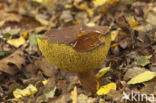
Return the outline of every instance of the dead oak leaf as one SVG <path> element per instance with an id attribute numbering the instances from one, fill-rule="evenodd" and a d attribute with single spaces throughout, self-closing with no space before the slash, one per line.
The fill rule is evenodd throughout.
<path id="1" fill-rule="evenodd" d="M 14 53 L 7 57 L 1 60 L 0 61 L 0 71 L 13 75 L 17 72 L 17 68 L 20 69 L 22 68 L 22 65 L 25 65 L 25 56 L 23 51 L 22 50 L 18 50 L 14 52 Z"/>
<path id="2" fill-rule="evenodd" d="M 148 94 L 156 94 L 156 85 L 155 87 L 156 83 L 156 79 L 152 79 L 154 80 L 149 81 L 143 84 L 146 86 L 143 88 L 142 88 L 141 92 Z"/>
<path id="3" fill-rule="evenodd" d="M 43 58 L 38 60 L 37 60 L 35 64 L 36 64 L 36 66 L 42 70 L 44 74 L 45 75 L 49 77 L 52 77 L 56 71 L 54 70 L 57 68 L 53 68 L 52 65 L 49 64 L 45 58 Z"/>
<path id="4" fill-rule="evenodd" d="M 18 14 L 14 13 L 10 13 L 2 12 L 1 15 L 1 19 L 6 22 L 10 21 L 13 22 L 20 22 L 22 18 L 22 16 Z"/>

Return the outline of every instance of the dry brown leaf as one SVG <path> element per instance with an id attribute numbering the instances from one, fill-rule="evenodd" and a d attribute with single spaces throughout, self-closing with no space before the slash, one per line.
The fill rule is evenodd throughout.
<path id="1" fill-rule="evenodd" d="M 89 98 L 87 95 L 86 95 L 81 93 L 81 94 L 78 95 L 78 103 L 90 103 L 88 102 Z"/>
<path id="2" fill-rule="evenodd" d="M 17 72 L 17 68 L 21 70 L 22 69 L 22 65 L 25 65 L 25 56 L 22 50 L 18 50 L 14 52 L 14 53 L 7 57 L 1 60 L 0 61 L 0 71 L 13 75 Z"/>
<path id="3" fill-rule="evenodd" d="M 146 21 L 150 24 L 153 25 L 154 28 L 156 25 L 156 13 L 149 12 L 147 16 L 147 17 Z"/>
<path id="4" fill-rule="evenodd" d="M 25 69 L 29 72 L 33 74 L 37 72 L 38 68 L 39 69 L 44 73 L 42 74 L 46 75 L 47 77 L 51 77 L 55 76 L 56 71 L 57 73 L 57 68 L 56 68 L 52 65 L 49 64 L 45 58 L 39 58 L 41 59 L 33 60 L 32 61 L 30 64 L 26 65 Z"/>
<path id="5" fill-rule="evenodd" d="M 70 10 L 64 10 L 61 15 L 60 18 L 59 18 L 61 23 L 63 24 L 73 21 L 73 18 Z"/>
<path id="6" fill-rule="evenodd" d="M 143 93 L 150 94 L 156 94 L 156 79 L 154 79 L 154 80 L 143 83 L 145 84 L 145 87 L 141 90 Z"/>
<path id="7" fill-rule="evenodd" d="M 54 72 L 53 66 L 49 64 L 45 58 L 41 58 L 43 59 L 40 59 L 37 61 L 35 63 L 36 66 L 41 69 L 46 76 L 50 77 L 54 76 L 55 70 Z"/>
<path id="8" fill-rule="evenodd" d="M 1 19 L 6 22 L 10 21 L 19 22 L 21 21 L 22 17 L 21 15 L 15 13 L 11 13 L 3 12 L 1 14 Z"/>
<path id="9" fill-rule="evenodd" d="M 120 91 L 110 91 L 107 95 L 109 99 L 113 99 L 115 102 L 119 103 L 123 103 L 123 99 L 121 99 L 123 95 Z"/>

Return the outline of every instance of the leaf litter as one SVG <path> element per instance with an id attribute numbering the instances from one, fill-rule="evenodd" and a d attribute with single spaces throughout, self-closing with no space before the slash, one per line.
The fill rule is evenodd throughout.
<path id="1" fill-rule="evenodd" d="M 0 0 L 0 81 L 0 102 L 16 102 L 20 103 L 24 101 L 27 102 L 39 103 L 43 102 L 48 103 L 89 103 L 93 103 L 97 102 L 104 103 L 113 101 L 119 103 L 123 101 L 121 100 L 123 93 L 123 91 L 130 94 L 132 90 L 137 93 L 138 92 L 150 94 L 156 94 L 155 80 L 156 64 L 155 62 L 156 58 L 156 48 L 155 39 L 156 41 L 155 16 L 156 11 L 155 7 L 156 3 L 154 0 L 119 0 L 90 0 L 68 0 L 30 0 L 26 1 L 24 0 L 20 1 L 16 0 Z M 108 56 L 103 65 L 94 72 L 99 73 L 98 77 L 100 82 L 98 91 L 101 91 L 101 96 L 94 95 L 84 90 L 81 85 L 76 75 L 76 74 L 63 71 L 49 64 L 41 54 L 37 46 L 36 38 L 43 37 L 44 33 L 52 28 L 62 28 L 68 26 L 75 25 L 78 24 L 87 24 L 93 26 L 93 25 L 108 26 L 112 25 L 120 28 L 112 36 L 112 45 Z M 31 94 L 29 95 L 21 96 L 20 100 L 13 96 L 13 93 L 16 89 L 25 90 L 29 84 L 32 84 L 38 91 L 34 94 L 28 90 L 26 94 Z M 116 83 L 116 90 L 107 91 L 115 87 L 108 85 L 110 83 Z M 41 81 L 48 80 L 48 82 L 44 85 Z M 110 66 L 111 70 L 107 68 L 103 69 L 102 68 Z M 107 86 L 107 89 L 102 89 L 103 86 Z"/>

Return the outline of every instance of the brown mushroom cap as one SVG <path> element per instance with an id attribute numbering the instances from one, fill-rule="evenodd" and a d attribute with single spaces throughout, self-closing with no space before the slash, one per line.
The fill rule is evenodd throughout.
<path id="1" fill-rule="evenodd" d="M 107 55 L 108 51 L 110 47 L 111 41 L 111 35 L 106 35 L 110 33 L 108 28 L 107 30 L 106 27 L 94 26 L 96 27 L 89 27 L 82 25 L 77 25 L 75 26 L 69 27 L 61 29 L 62 30 L 53 29 L 46 33 L 45 39 L 41 39 L 39 38 L 37 39 L 39 47 L 42 53 L 49 62 L 59 68 L 72 72 L 86 72 L 97 68 L 102 65 L 103 62 Z M 67 37 L 68 35 L 68 39 Z"/>
<path id="2" fill-rule="evenodd" d="M 48 39 L 49 42 L 53 43 L 69 45 L 70 46 L 74 49 L 80 51 L 88 51 L 94 49 L 99 46 L 105 43 L 100 39 L 101 35 L 105 34 L 108 28 L 103 26 L 99 26 L 89 27 L 85 25 L 81 24 L 79 25 L 77 25 L 64 28 L 60 29 L 52 29 L 49 31 L 45 33 L 45 38 Z"/>

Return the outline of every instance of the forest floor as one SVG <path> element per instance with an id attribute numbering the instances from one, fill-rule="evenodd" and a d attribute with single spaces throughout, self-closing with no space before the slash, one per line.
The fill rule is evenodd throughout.
<path id="1" fill-rule="evenodd" d="M 0 0 L 0 103 L 156 103 L 156 0 Z M 101 88 L 97 89 L 102 93 L 93 94 L 86 91 L 81 85 L 76 74 L 74 73 L 63 71 L 49 64 L 42 55 L 38 47 L 36 39 L 43 36 L 44 33 L 52 28 L 60 28 L 80 24 L 106 26 L 115 26 L 119 28 L 114 33 L 110 50 L 102 67 L 97 68 L 94 72 L 98 74 L 100 69 L 104 70 L 99 78 L 101 82 L 100 87 L 104 86 L 105 90 Z M 115 87 L 108 85 L 112 83 L 115 84 Z"/>

